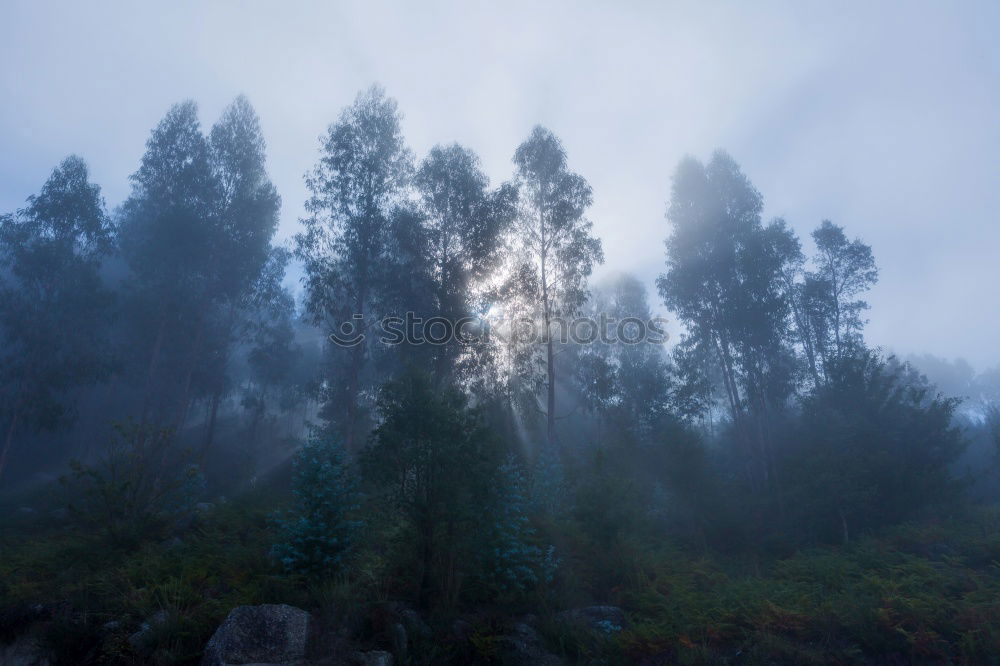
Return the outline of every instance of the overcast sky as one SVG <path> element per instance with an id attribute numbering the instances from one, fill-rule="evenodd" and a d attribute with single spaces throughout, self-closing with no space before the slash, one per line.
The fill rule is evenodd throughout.
<path id="1" fill-rule="evenodd" d="M 197 100 L 206 127 L 237 94 L 246 94 L 258 111 L 268 141 L 270 173 L 283 198 L 281 240 L 295 234 L 306 193 L 301 176 L 316 162 L 318 137 L 362 88 L 379 81 L 400 103 L 408 142 L 419 157 L 436 143 L 458 141 L 476 150 L 495 183 L 510 176 L 512 152 L 538 122 L 562 137 L 572 168 L 587 178 L 595 190 L 592 217 L 608 258 L 602 272 L 630 270 L 654 289 L 668 228 L 663 216 L 673 169 L 685 153 L 705 160 L 716 147 L 729 150 L 764 196 L 766 217 L 784 216 L 803 238 L 825 217 L 872 244 L 882 277 L 872 294 L 868 340 L 898 351 L 965 357 L 980 368 L 1000 363 L 1000 16 L 1000 2 L 647 3 L 603 2 L 306 3 L 286 2 L 57 2 L 0 0 L 0 211 L 12 211 L 37 190 L 55 164 L 71 152 L 85 157 L 111 208 L 123 201 L 150 131 L 173 102 Z"/>

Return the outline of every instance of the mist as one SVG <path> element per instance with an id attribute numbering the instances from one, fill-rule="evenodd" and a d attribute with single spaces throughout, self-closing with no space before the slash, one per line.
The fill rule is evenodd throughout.
<path id="1" fill-rule="evenodd" d="M 507 3 L 502 5 L 329 3 L 13 3 L 0 15 L 0 292 L 0 663 L 235 664 L 983 663 L 996 654 L 1000 495 L 1000 313 L 993 256 L 998 243 L 1000 9 L 994 3 L 694 4 Z"/>

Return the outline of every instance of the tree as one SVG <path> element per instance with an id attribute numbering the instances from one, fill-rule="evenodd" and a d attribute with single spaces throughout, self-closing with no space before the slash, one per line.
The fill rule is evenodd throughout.
<path id="1" fill-rule="evenodd" d="M 651 339 L 657 332 L 646 328 L 653 318 L 644 287 L 634 276 L 623 274 L 595 292 L 587 308 L 594 321 L 606 329 L 604 338 L 580 345 L 577 362 L 578 375 L 584 399 L 610 427 L 609 431 L 621 441 L 638 442 L 648 440 L 657 422 L 671 407 L 672 382 L 666 356 L 660 343 Z"/>
<path id="2" fill-rule="evenodd" d="M 224 387 L 228 359 L 234 344 L 246 336 L 245 317 L 264 274 L 271 258 L 280 200 L 266 173 L 264 144 L 258 118 L 247 100 L 240 96 L 225 111 L 208 138 L 202 134 L 195 104 L 187 101 L 172 108 L 150 136 L 140 167 L 132 177 L 133 191 L 123 207 L 120 235 L 123 254 L 131 270 L 128 313 L 136 348 L 152 344 L 145 359 L 132 359 L 145 370 L 143 415 L 183 424 L 195 395 L 212 395 L 213 415 Z"/>
<path id="3" fill-rule="evenodd" d="M 268 402 L 274 392 L 289 391 L 292 377 L 302 355 L 302 350 L 295 340 L 294 320 L 295 316 L 295 305 L 293 296 L 285 289 L 279 287 L 272 293 L 268 292 L 268 297 L 260 302 L 254 313 L 251 331 L 248 340 L 250 347 L 246 354 L 246 359 L 252 384 L 246 388 L 243 403 L 251 413 L 249 447 L 256 446 L 259 424 L 266 414 Z M 285 400 L 279 399 L 277 403 L 282 404 Z"/>
<path id="4" fill-rule="evenodd" d="M 472 301 L 477 288 L 481 290 L 503 259 L 503 237 L 512 221 L 515 210 L 516 192 L 512 186 L 505 184 L 495 191 L 490 191 L 488 177 L 483 173 L 478 157 L 471 151 L 457 144 L 446 146 L 435 146 L 421 164 L 415 178 L 424 213 L 435 301 L 433 314 L 454 324 L 473 313 L 477 304 Z M 448 381 L 460 352 L 455 339 L 437 348 L 434 368 L 439 380 Z"/>
<path id="5" fill-rule="evenodd" d="M 787 343 L 789 308 L 785 275 L 789 263 L 794 261 L 796 244 L 786 226 L 779 220 L 765 227 L 761 222 L 762 198 L 731 157 L 720 151 L 705 166 L 690 157 L 682 161 L 675 174 L 667 216 L 673 227 L 667 243 L 667 269 L 657 283 L 665 303 L 688 329 L 685 347 L 693 356 L 711 356 L 719 366 L 732 422 L 741 443 L 749 481 L 758 488 L 769 486 L 773 475 L 772 428 L 774 411 L 782 409 L 792 390 L 792 355 Z"/>
<path id="6" fill-rule="evenodd" d="M 152 133 L 138 170 L 131 177 L 133 188 L 129 199 L 123 204 L 119 232 L 121 250 L 131 272 L 126 288 L 127 321 L 134 344 L 125 347 L 135 349 L 135 374 L 144 376 L 142 418 L 178 422 L 184 413 L 193 370 L 197 366 L 206 330 L 207 305 L 216 277 L 212 258 L 219 243 L 217 237 L 220 188 L 212 168 L 210 146 L 201 131 L 194 102 L 186 102 L 173 106 Z"/>
<path id="7" fill-rule="evenodd" d="M 229 359 L 235 344 L 248 341 L 254 334 L 253 318 L 263 303 L 277 302 L 286 307 L 287 301 L 280 286 L 289 257 L 286 250 L 272 248 L 271 244 L 277 228 L 280 199 L 268 176 L 266 168 L 266 148 L 258 117 L 247 99 L 240 95 L 224 112 L 212 129 L 209 137 L 212 167 L 219 186 L 218 228 L 211 260 L 214 265 L 211 290 L 213 318 L 217 334 L 209 339 L 206 356 L 214 362 L 215 370 L 205 383 L 211 398 L 209 425 L 205 448 L 211 445 L 219 401 L 227 384 L 226 376 Z"/>
<path id="8" fill-rule="evenodd" d="M 567 319 L 577 313 L 587 298 L 586 282 L 595 264 L 604 262 L 601 242 L 591 234 L 593 224 L 583 216 L 593 201 L 591 188 L 581 176 L 568 170 L 565 151 L 559 139 L 547 129 L 537 125 L 527 140 L 517 148 L 514 158 L 520 206 L 514 227 L 516 260 L 512 290 L 525 306 L 531 309 L 530 315 L 540 319 L 544 352 L 547 444 L 554 445 L 556 440 L 556 351 L 552 328 L 558 318 Z"/>
<path id="9" fill-rule="evenodd" d="M 54 170 L 38 195 L 30 197 L 25 208 L 14 214 L 0 217 L 0 416 L 4 425 L 0 469 L 2 475 L 14 437 L 24 429 L 52 428 L 67 421 L 72 414 L 66 399 L 71 390 L 107 378 L 111 368 L 107 323 L 112 299 L 99 274 L 101 262 L 111 251 L 111 227 L 98 186 L 89 182 L 88 168 L 81 158 L 71 155 Z"/>
<path id="10" fill-rule="evenodd" d="M 846 356 L 855 353 L 863 344 L 862 332 L 864 321 L 861 316 L 869 305 L 859 297 L 877 282 L 878 272 L 871 248 L 857 239 L 849 242 L 842 228 L 825 219 L 812 235 L 817 249 L 813 262 L 816 270 L 806 273 L 800 296 L 804 312 L 805 344 L 816 352 L 809 361 L 820 368 L 812 373 L 828 379 L 828 367 Z"/>
<path id="11" fill-rule="evenodd" d="M 959 400 L 937 396 L 927 381 L 906 366 L 864 348 L 833 362 L 828 369 L 829 382 L 816 388 L 803 401 L 801 419 L 785 458 L 786 478 L 792 482 L 789 491 L 800 524 L 824 539 L 838 535 L 845 543 L 853 533 L 890 524 L 912 517 L 932 504 L 955 498 L 961 487 L 948 469 L 965 448 L 961 431 L 952 420 Z"/>
<path id="12" fill-rule="evenodd" d="M 391 228 L 390 215 L 411 180 L 412 157 L 403 140 L 400 124 L 401 117 L 395 101 L 387 97 L 381 88 L 374 86 L 358 96 L 322 138 L 320 161 L 305 181 L 312 195 L 305 205 L 310 216 L 303 220 L 305 231 L 296 237 L 297 254 L 304 263 L 307 311 L 315 323 L 335 331 L 346 325 L 358 332 L 366 332 L 378 315 L 372 308 L 380 290 L 379 270 L 387 254 Z M 360 399 L 367 387 L 363 373 L 368 355 L 367 340 L 347 349 L 330 349 L 338 378 L 325 383 L 326 417 L 338 427 L 348 450 L 353 450 L 363 426 Z"/>
<path id="13" fill-rule="evenodd" d="M 275 547 L 275 552 L 286 569 L 312 576 L 328 575 L 341 567 L 353 546 L 356 534 L 362 523 L 350 517 L 357 508 L 356 485 L 345 463 L 343 450 L 331 439 L 313 438 L 307 442 L 297 454 L 294 463 L 294 507 L 279 523 L 282 539 Z"/>
<path id="14" fill-rule="evenodd" d="M 466 397 L 455 388 L 438 388 L 427 373 L 411 371 L 382 387 L 378 403 L 381 420 L 362 456 L 362 464 L 367 480 L 386 491 L 388 498 L 414 533 L 415 557 L 419 573 L 419 599 L 422 606 L 428 606 L 432 593 L 439 592 L 446 599 L 456 599 L 461 569 L 474 552 L 468 537 L 477 532 L 498 467 L 498 446 L 493 435 L 484 424 L 479 411 L 468 407 Z"/>

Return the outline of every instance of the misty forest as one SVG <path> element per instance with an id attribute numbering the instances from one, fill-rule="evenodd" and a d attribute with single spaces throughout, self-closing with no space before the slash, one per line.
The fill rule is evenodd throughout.
<path id="1" fill-rule="evenodd" d="M 409 149 L 396 100 L 375 84 L 329 120 L 304 180 L 310 194 L 292 240 L 276 240 L 282 193 L 271 183 L 261 118 L 246 97 L 238 97 L 216 118 L 205 118 L 194 101 L 178 102 L 151 130 L 123 202 L 109 208 L 84 156 L 66 156 L 20 207 L 0 215 L 0 658 L 3 664 L 440 664 L 653 664 L 990 663 L 1000 649 L 1000 374 L 928 355 L 898 356 L 866 341 L 867 294 L 879 279 L 879 253 L 852 229 L 852 220 L 768 220 L 752 175 L 726 150 L 684 158 L 662 186 L 662 232 L 642 240 L 663 258 L 655 286 L 606 261 L 590 212 L 595 193 L 556 132 L 539 124 L 510 149 L 509 176 L 492 183 L 473 146 L 445 143 L 420 156 Z"/>

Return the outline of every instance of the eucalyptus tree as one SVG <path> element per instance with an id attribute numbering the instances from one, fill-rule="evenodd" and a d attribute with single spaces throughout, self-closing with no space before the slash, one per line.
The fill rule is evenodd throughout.
<path id="1" fill-rule="evenodd" d="M 812 335 L 811 345 L 816 351 L 816 360 L 825 378 L 831 365 L 846 356 L 854 354 L 863 344 L 862 332 L 864 324 L 862 313 L 870 306 L 860 297 L 878 281 L 878 271 L 871 248 L 859 239 L 849 240 L 841 227 L 825 219 L 812 235 L 817 251 L 813 258 L 813 270 L 806 273 L 802 295 L 803 307 L 809 319 L 809 331 Z"/>
<path id="2" fill-rule="evenodd" d="M 122 206 L 118 240 L 131 274 L 126 285 L 126 319 L 132 341 L 134 376 L 142 376 L 142 419 L 171 420 L 180 417 L 186 382 L 191 380 L 190 368 L 195 368 L 206 329 L 206 305 L 216 278 L 212 259 L 217 242 L 218 214 L 221 190 L 212 166 L 211 150 L 198 121 L 196 104 L 189 101 L 173 106 L 151 134 L 138 170 L 132 175 L 132 193 Z"/>
<path id="3" fill-rule="evenodd" d="M 211 164 L 219 189 L 217 232 L 214 236 L 211 279 L 212 316 L 217 333 L 206 347 L 207 355 L 217 366 L 206 388 L 211 397 L 210 418 L 206 448 L 211 444 L 218 404 L 227 384 L 229 358 L 237 343 L 251 341 L 257 314 L 265 303 L 286 301 L 281 285 L 289 258 L 287 250 L 271 247 L 278 223 L 280 198 L 268 175 L 266 167 L 266 147 L 258 116 L 246 98 L 240 95 L 225 111 L 209 133 Z"/>
<path id="4" fill-rule="evenodd" d="M 296 237 L 297 254 L 304 264 L 307 311 L 313 322 L 333 332 L 367 334 L 379 313 L 374 311 L 385 273 L 382 269 L 390 252 L 393 212 L 403 199 L 412 177 L 412 156 L 404 143 L 397 104 L 375 85 L 358 96 L 321 139 L 320 160 L 305 180 L 311 194 L 306 206 L 309 216 L 303 220 L 306 229 Z M 324 416 L 340 430 L 348 450 L 353 450 L 364 425 L 361 397 L 372 382 L 365 375 L 369 343 L 363 339 L 351 347 L 330 349 L 334 372 L 324 384 Z"/>
<path id="5" fill-rule="evenodd" d="M 472 151 L 457 144 L 447 146 L 435 146 L 421 164 L 416 174 L 415 183 L 421 199 L 434 300 L 433 314 L 454 324 L 484 308 L 481 295 L 504 259 L 504 236 L 513 220 L 516 202 L 516 190 L 508 183 L 493 191 L 478 158 Z M 435 349 L 434 370 L 438 379 L 446 382 L 454 371 L 462 350 L 454 336 L 450 342 Z"/>
<path id="6" fill-rule="evenodd" d="M 85 161 L 71 155 L 55 169 L 38 194 L 29 198 L 25 209 L 0 217 L 0 417 L 4 426 L 0 465 L 2 475 L 14 437 L 23 431 L 54 427 L 67 421 L 72 414 L 67 398 L 73 389 L 104 379 L 112 369 L 107 332 L 112 298 L 100 275 L 101 262 L 112 250 L 111 226 L 98 185 L 91 184 Z"/>
<path id="7" fill-rule="evenodd" d="M 551 131 L 536 125 L 529 137 L 517 149 L 514 156 L 515 180 L 519 193 L 518 213 L 514 223 L 515 265 L 510 292 L 525 305 L 541 323 L 541 359 L 544 370 L 546 433 L 549 446 L 555 444 L 557 363 L 553 326 L 559 317 L 564 321 L 578 312 L 588 297 L 586 282 L 595 264 L 604 262 L 601 241 L 592 235 L 592 223 L 584 216 L 592 201 L 592 190 L 584 178 L 568 169 L 566 154 L 561 142 Z"/>
<path id="8" fill-rule="evenodd" d="M 224 386 L 229 354 L 245 328 L 241 324 L 271 256 L 271 241 L 276 229 L 280 200 L 266 173 L 265 147 L 258 118 L 246 99 L 241 97 L 228 107 L 207 138 L 202 132 L 194 102 L 177 104 L 153 131 L 138 171 L 132 176 L 133 192 L 122 208 L 119 242 L 132 274 L 127 288 L 132 332 L 136 340 L 151 341 L 145 364 L 144 413 L 183 426 L 193 395 L 212 395 L 213 415 Z"/>
<path id="9" fill-rule="evenodd" d="M 667 242 L 667 270 L 657 281 L 662 298 L 688 330 L 685 348 L 696 356 L 711 355 L 720 368 L 731 418 L 743 448 L 749 481 L 756 487 L 767 486 L 772 475 L 771 426 L 773 411 L 783 406 L 792 390 L 793 363 L 788 341 L 790 321 L 786 274 L 796 246 L 788 228 L 779 221 L 766 226 L 761 223 L 762 198 L 729 155 L 717 151 L 706 166 L 691 158 L 683 160 L 676 171 L 667 216 L 673 227 Z"/>
<path id="10" fill-rule="evenodd" d="M 633 275 L 623 274 L 596 289 L 585 309 L 597 325 L 583 335 L 597 338 L 581 340 L 575 362 L 579 384 L 585 401 L 609 427 L 613 437 L 619 441 L 635 443 L 648 440 L 660 418 L 673 410 L 673 383 L 667 357 L 661 342 L 665 342 L 665 331 L 653 318 L 645 287 Z"/>

